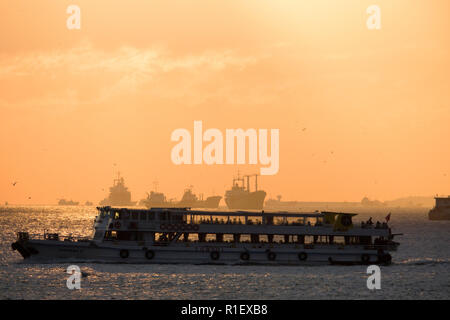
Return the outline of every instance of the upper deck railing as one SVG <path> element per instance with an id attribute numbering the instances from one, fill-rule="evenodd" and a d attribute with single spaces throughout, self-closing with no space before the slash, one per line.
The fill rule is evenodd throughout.
<path id="1" fill-rule="evenodd" d="M 255 225 L 278 226 L 331 226 L 336 230 L 343 231 L 360 226 L 353 223 L 352 218 L 356 213 L 328 212 L 328 211 L 308 213 L 298 213 L 283 211 L 274 212 L 256 211 L 216 211 L 192 210 L 189 208 L 162 208 L 140 209 L 117 208 L 111 207 L 98 207 L 100 214 L 98 218 L 108 217 L 113 220 L 128 221 L 135 221 L 127 227 L 130 229 L 138 229 L 137 224 L 144 226 L 148 223 L 166 224 L 164 223 L 196 225 Z M 361 228 L 366 229 L 389 229 L 387 223 L 375 223 L 369 222 L 361 222 Z"/>
<path id="2" fill-rule="evenodd" d="M 184 215 L 211 216 L 229 216 L 236 217 L 240 216 L 245 217 L 294 217 L 301 218 L 299 217 L 310 218 L 317 218 L 324 217 L 325 213 L 317 212 L 302 213 L 283 211 L 272 212 L 258 211 L 216 211 L 196 210 L 192 210 L 188 207 L 172 208 L 160 208 L 142 209 L 120 208 L 111 207 L 105 206 L 107 207 L 97 207 L 98 211 L 117 213 L 156 213 L 163 212 L 174 213 Z M 343 214 L 349 214 L 347 213 L 340 213 Z"/>

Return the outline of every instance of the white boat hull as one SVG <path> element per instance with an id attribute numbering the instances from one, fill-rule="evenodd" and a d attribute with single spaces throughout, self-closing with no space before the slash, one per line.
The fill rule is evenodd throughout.
<path id="1" fill-rule="evenodd" d="M 312 248 L 301 245 L 269 244 L 262 245 L 246 244 L 233 245 L 229 243 L 221 244 L 176 243 L 169 246 L 119 245 L 112 242 L 73 242 L 42 240 L 30 240 L 25 242 L 15 242 L 23 248 L 17 250 L 26 258 L 35 261 L 45 261 L 64 260 L 69 261 L 117 263 L 174 264 L 214 264 L 237 265 L 247 264 L 278 265 L 352 264 L 367 264 L 390 263 L 391 259 L 387 251 L 382 254 L 376 249 L 368 249 L 363 246 L 316 245 Z M 21 249 L 31 253 L 27 256 L 22 253 Z"/>

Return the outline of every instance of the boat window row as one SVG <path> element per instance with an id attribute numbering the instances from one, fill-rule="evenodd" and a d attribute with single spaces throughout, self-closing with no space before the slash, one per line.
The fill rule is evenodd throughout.
<path id="1" fill-rule="evenodd" d="M 110 213 L 102 212 L 100 217 L 103 218 L 112 214 L 114 220 L 154 221 L 158 221 L 161 223 L 178 223 L 201 224 L 229 224 L 234 225 L 238 224 L 253 225 L 260 225 L 264 224 L 269 225 L 311 226 L 321 226 L 325 223 L 323 217 L 294 217 L 264 216 L 260 217 L 248 216 L 219 216 L 191 215 L 181 214 L 174 212 L 130 212 L 126 211 L 122 212 L 118 211 L 119 212 Z"/>
<path id="2" fill-rule="evenodd" d="M 171 214 L 171 212 L 133 212 L 125 211 L 121 212 L 119 211 L 113 213 L 107 212 L 103 212 L 100 214 L 100 218 L 104 218 L 107 217 L 112 216 L 114 220 L 124 220 L 147 221 L 152 221 L 157 220 L 166 222 L 181 223 L 187 221 L 187 216 L 180 214 Z"/>
<path id="3" fill-rule="evenodd" d="M 250 225 L 260 225 L 264 224 L 269 225 L 275 225 L 298 226 L 322 226 L 324 222 L 322 217 L 307 218 L 305 217 L 296 218 L 288 217 L 278 217 L 274 218 L 273 216 L 263 217 L 250 217 L 246 218 L 241 216 L 237 217 L 232 217 L 228 216 L 228 218 L 219 217 L 203 218 L 198 219 L 197 223 L 202 224 L 220 224 L 243 225 L 241 224 Z"/>
<path id="4" fill-rule="evenodd" d="M 325 236 L 311 235 L 298 235 L 246 234 L 225 234 L 187 233 L 183 233 L 176 240 L 177 242 L 224 243 L 252 243 L 256 244 L 261 243 L 288 244 L 286 243 L 297 244 L 322 244 L 363 245 L 368 245 L 372 244 L 372 240 L 371 236 L 335 236 L 329 235 Z M 147 241 L 157 243 L 164 243 L 174 240 L 177 234 L 172 233 L 153 233 L 137 231 L 107 231 L 104 236 L 104 240 L 137 241 Z"/>

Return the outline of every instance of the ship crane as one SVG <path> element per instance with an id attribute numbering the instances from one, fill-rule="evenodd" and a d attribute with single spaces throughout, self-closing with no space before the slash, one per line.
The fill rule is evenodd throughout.
<path id="1" fill-rule="evenodd" d="M 259 174 L 253 174 L 251 175 L 247 175 L 243 176 L 243 178 L 247 178 L 247 189 L 250 193 L 250 177 L 255 177 L 255 191 L 258 191 L 258 178 Z"/>

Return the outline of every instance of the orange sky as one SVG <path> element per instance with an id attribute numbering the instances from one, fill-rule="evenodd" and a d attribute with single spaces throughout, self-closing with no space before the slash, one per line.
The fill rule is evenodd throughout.
<path id="1" fill-rule="evenodd" d="M 383 200 L 412 195 L 450 194 L 450 151 L 447 140 L 450 136 L 450 29 L 448 0 L 342 0 L 297 1 L 293 0 L 70 0 L 37 0 L 31 1 L 1 0 L 0 28 L 0 203 L 55 203 L 58 197 L 97 201 L 105 197 L 117 167 L 122 172 L 135 200 L 142 199 L 158 179 L 160 190 L 170 197 L 181 197 L 184 188 L 192 183 L 195 192 L 223 195 L 237 169 L 245 173 L 259 172 L 260 166 L 204 165 L 173 165 L 169 155 L 175 143 L 170 141 L 171 132 L 179 127 L 193 130 L 193 120 L 203 120 L 203 128 L 253 128 L 280 129 L 280 168 L 277 175 L 261 177 L 261 185 L 272 198 L 281 193 L 284 199 L 310 200 L 357 201 L 366 196 Z M 368 30 L 366 8 L 372 4 L 380 5 L 382 30 Z M 81 30 L 68 30 L 66 8 L 71 3 L 81 7 Z"/>

